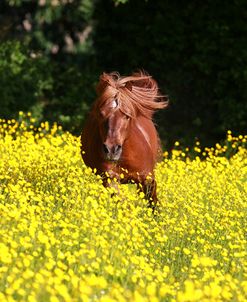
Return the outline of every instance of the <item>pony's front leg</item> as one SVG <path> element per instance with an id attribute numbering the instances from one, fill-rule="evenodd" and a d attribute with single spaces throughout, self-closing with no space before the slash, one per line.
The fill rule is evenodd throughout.
<path id="1" fill-rule="evenodd" d="M 117 173 L 111 173 L 107 172 L 106 174 L 105 172 L 103 176 L 102 174 L 103 186 L 106 188 L 114 188 L 117 192 L 118 194 L 119 192 L 119 186 L 120 182 L 119 177 Z M 113 192 L 112 197 L 114 194 Z"/>
<path id="2" fill-rule="evenodd" d="M 156 188 L 157 190 L 157 184 L 155 180 L 156 179 L 147 180 L 147 179 L 142 182 L 141 182 L 139 186 L 140 190 L 141 191 L 145 194 L 145 198 L 147 199 L 149 204 L 147 205 L 154 211 L 156 208 L 158 200 L 157 195 Z"/>

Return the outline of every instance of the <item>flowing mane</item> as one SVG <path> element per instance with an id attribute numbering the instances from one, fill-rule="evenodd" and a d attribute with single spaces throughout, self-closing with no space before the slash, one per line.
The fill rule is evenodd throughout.
<path id="1" fill-rule="evenodd" d="M 156 81 L 149 75 L 141 71 L 140 72 L 134 73 L 130 76 L 125 77 L 121 77 L 117 72 L 113 72 L 108 74 L 104 73 L 101 75 L 99 83 L 97 87 L 98 98 L 95 105 L 99 110 L 105 106 L 107 106 L 112 100 L 116 100 L 118 104 L 118 108 L 125 114 L 131 117 L 135 117 L 140 114 L 150 119 L 151 119 L 154 112 L 156 110 L 164 108 L 167 106 L 168 102 L 167 100 L 163 100 L 168 98 L 167 97 L 160 95 Z"/>

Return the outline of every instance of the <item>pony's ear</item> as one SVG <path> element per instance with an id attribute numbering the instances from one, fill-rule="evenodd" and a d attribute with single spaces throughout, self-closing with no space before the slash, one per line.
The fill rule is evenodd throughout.
<path id="1" fill-rule="evenodd" d="M 99 80 L 99 82 L 104 82 L 108 83 L 110 78 L 110 74 L 108 74 L 104 72 L 100 75 Z"/>
<path id="2" fill-rule="evenodd" d="M 100 75 L 98 85 L 97 83 L 96 90 L 97 94 L 101 94 L 109 84 L 109 75 L 105 73 L 104 73 Z"/>
<path id="3" fill-rule="evenodd" d="M 97 93 L 99 94 L 103 92 L 107 86 L 111 86 L 115 88 L 116 88 L 116 82 L 119 77 L 119 74 L 116 72 L 107 73 L 103 72 L 103 75 L 102 73 L 99 79 L 99 82 L 96 88 Z"/>

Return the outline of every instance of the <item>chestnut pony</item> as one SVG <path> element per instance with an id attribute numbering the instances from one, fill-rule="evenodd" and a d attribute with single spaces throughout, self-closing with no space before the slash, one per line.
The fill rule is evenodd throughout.
<path id="1" fill-rule="evenodd" d="M 154 208 L 157 202 L 156 187 L 156 183 L 153 172 L 157 159 L 161 153 L 160 142 L 157 132 L 152 120 L 152 117 L 155 110 L 165 108 L 168 102 L 163 100 L 163 97 L 159 93 L 156 81 L 150 76 L 143 72 L 138 72 L 126 77 L 121 77 L 117 72 L 107 74 L 102 73 L 97 89 L 98 97 L 89 116 L 81 136 L 82 150 L 82 157 L 86 165 L 93 169 L 96 168 L 96 173 L 102 176 L 104 186 L 109 186 L 107 177 L 114 179 L 121 183 L 135 182 L 149 201 L 150 206 Z"/>

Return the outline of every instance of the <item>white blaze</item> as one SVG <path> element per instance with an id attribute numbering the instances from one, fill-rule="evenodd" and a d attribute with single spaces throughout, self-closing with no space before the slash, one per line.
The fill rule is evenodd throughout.
<path id="1" fill-rule="evenodd" d="M 114 100 L 111 105 L 111 108 L 115 108 L 119 105 L 118 104 L 117 100 Z"/>

